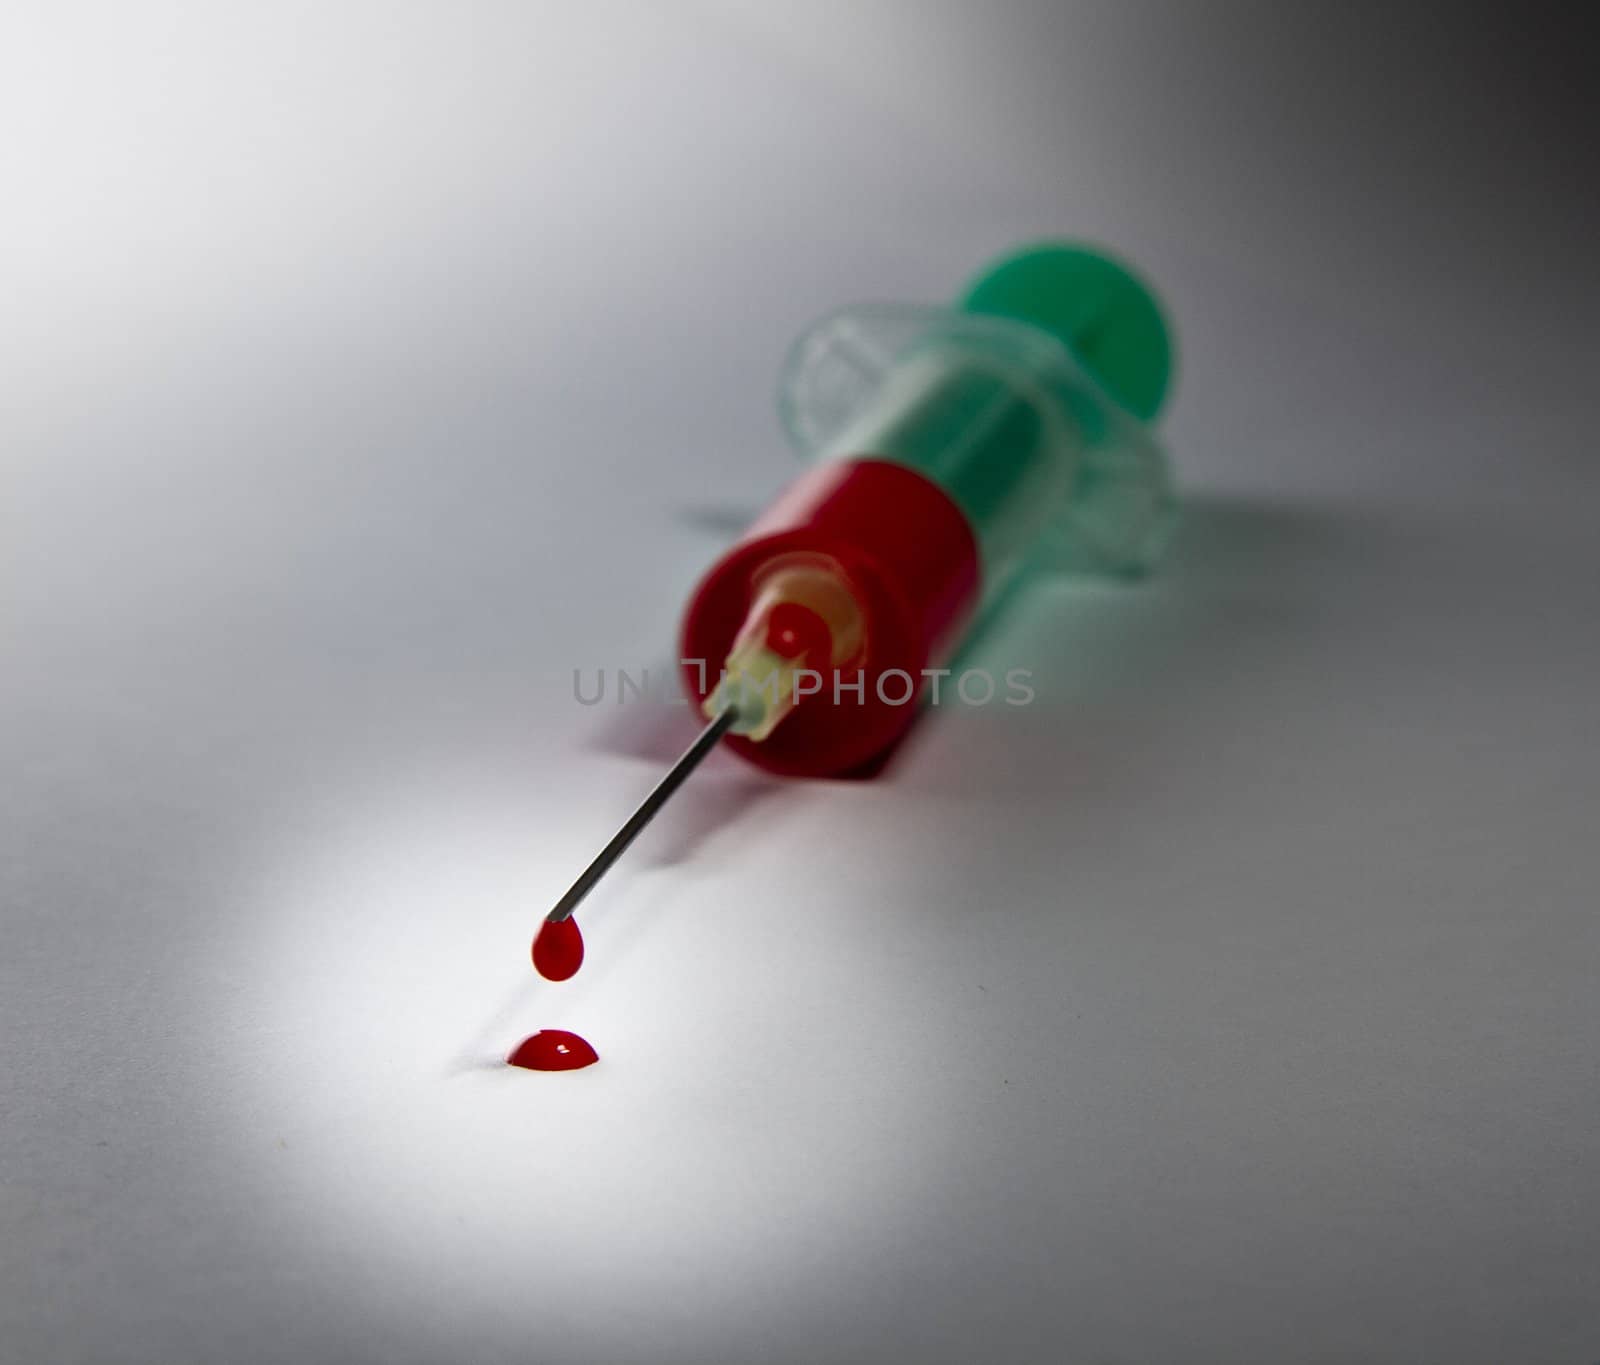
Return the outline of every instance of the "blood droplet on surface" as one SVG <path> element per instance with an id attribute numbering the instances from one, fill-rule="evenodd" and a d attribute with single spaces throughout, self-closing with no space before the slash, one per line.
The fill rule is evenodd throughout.
<path id="1" fill-rule="evenodd" d="M 559 921 L 545 921 L 533 941 L 531 953 L 533 964 L 540 974 L 550 981 L 564 981 L 575 975 L 582 963 L 584 954 L 583 940 L 575 917 Z"/>
<path id="2" fill-rule="evenodd" d="M 556 1029 L 540 1030 L 528 1037 L 513 1050 L 506 1060 L 509 1065 L 526 1069 L 542 1071 L 560 1071 L 580 1069 L 593 1064 L 599 1060 L 597 1052 L 585 1039 L 572 1032 Z"/>

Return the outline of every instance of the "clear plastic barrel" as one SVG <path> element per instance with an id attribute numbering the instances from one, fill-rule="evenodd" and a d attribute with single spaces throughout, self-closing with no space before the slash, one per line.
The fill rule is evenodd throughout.
<path id="1" fill-rule="evenodd" d="M 1056 336 L 1027 322 L 948 309 L 864 304 L 824 317 L 797 340 L 780 375 L 779 409 L 790 442 L 810 459 L 876 458 L 902 463 L 935 480 L 964 512 L 979 542 L 987 598 L 1025 561 L 1089 574 L 1132 575 L 1149 570 L 1164 548 L 1177 506 L 1166 457 L 1143 422 L 1118 404 Z"/>

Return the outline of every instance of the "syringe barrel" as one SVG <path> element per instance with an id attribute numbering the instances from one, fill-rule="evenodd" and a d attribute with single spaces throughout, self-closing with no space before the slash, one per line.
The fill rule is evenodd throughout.
<path id="1" fill-rule="evenodd" d="M 1048 327 L 1021 312 L 1043 293 L 1024 293 L 1008 315 L 971 311 L 991 280 L 1008 278 L 1011 261 L 988 273 L 969 294 L 966 308 L 936 309 L 886 305 L 856 306 L 826 316 L 796 340 L 779 379 L 779 415 L 795 449 L 807 459 L 851 458 L 867 453 L 908 465 L 940 483 L 967 516 L 981 545 L 986 597 L 991 597 L 1024 559 L 1049 567 L 1113 575 L 1138 575 L 1158 560 L 1172 523 L 1175 501 L 1166 457 L 1146 422 L 1161 401 L 1170 365 L 1165 330 L 1150 298 L 1119 266 L 1061 247 L 1072 263 L 1096 262 L 1108 272 L 1114 310 L 1101 322 L 1092 314 Z M 1017 267 L 1050 265 L 1053 251 L 1018 257 Z M 1105 353 L 1101 369 L 1090 368 L 1097 349 Z M 1063 336 L 1085 339 L 1070 347 Z"/>
<path id="2" fill-rule="evenodd" d="M 744 620 L 765 567 L 790 554 L 829 562 L 861 600 L 866 642 L 859 666 L 868 696 L 839 698 L 836 675 L 761 741 L 728 740 L 760 765 L 789 773 L 838 773 L 868 762 L 896 741 L 914 717 L 915 704 L 884 701 L 877 682 L 885 672 L 908 674 L 920 692 L 924 670 L 945 663 L 974 619 L 1025 560 L 1116 575 L 1147 569 L 1163 545 L 1174 503 L 1164 455 L 1145 427 L 1164 395 L 1169 365 L 1166 334 L 1153 300 L 1120 265 L 1082 248 L 1051 246 L 1018 253 L 985 271 L 956 309 L 861 306 L 827 316 L 797 341 L 780 381 L 780 412 L 793 444 L 815 463 L 708 574 L 691 602 L 684 629 L 684 658 L 706 662 L 685 675 L 697 699 L 716 686 L 716 667 Z"/>
<path id="3" fill-rule="evenodd" d="M 1017 324 L 984 322 L 975 327 L 958 314 L 940 320 L 884 370 L 873 392 L 844 425 L 813 453 L 818 460 L 879 459 L 901 464 L 931 479 L 950 497 L 968 521 L 979 546 L 984 597 L 992 597 L 1067 499 L 1093 434 L 1051 385 L 1049 344 L 1042 338 L 1043 362 L 1026 354 L 1031 339 Z"/>

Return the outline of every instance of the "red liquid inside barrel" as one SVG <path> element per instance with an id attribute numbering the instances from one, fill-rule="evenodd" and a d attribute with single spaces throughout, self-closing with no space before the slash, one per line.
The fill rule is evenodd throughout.
<path id="1" fill-rule="evenodd" d="M 533 942 L 531 953 L 533 964 L 540 974 L 550 981 L 564 981 L 575 975 L 582 963 L 584 954 L 583 940 L 575 918 L 571 917 L 561 921 L 545 921 Z"/>
<path id="2" fill-rule="evenodd" d="M 542 1071 L 562 1071 L 580 1069 L 598 1062 L 598 1055 L 593 1046 L 577 1034 L 563 1030 L 551 1029 L 540 1031 L 526 1038 L 507 1058 L 508 1064 L 519 1068 Z"/>

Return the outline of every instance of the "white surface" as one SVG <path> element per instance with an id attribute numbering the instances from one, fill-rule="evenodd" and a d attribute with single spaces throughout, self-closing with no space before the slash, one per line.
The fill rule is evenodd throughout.
<path id="1" fill-rule="evenodd" d="M 5 22 L 0 70 L 7 167 L 0 420 L 3 538 L 0 1358 L 57 1362 L 1581 1361 L 1600 1356 L 1595 981 L 1594 299 L 1585 222 L 1514 45 L 1460 46 L 1395 19 L 1379 44 L 1358 21 L 1209 8 L 973 9 L 904 5 L 747 7 L 67 7 Z M 571 670 L 661 665 L 693 576 L 789 473 L 768 402 L 782 344 L 815 313 L 858 296 L 940 299 L 993 250 L 1046 231 L 1112 241 L 1159 281 L 1179 323 L 1185 368 L 1167 432 L 1192 502 L 1169 572 L 1145 589 L 1040 589 L 983 642 L 980 662 L 1035 670 L 1036 707 L 939 712 L 876 784 L 777 785 L 717 758 L 586 908 L 589 966 L 569 985 L 540 984 L 525 961 L 530 929 L 683 738 L 683 713 L 577 707 Z M 495 1059 L 538 1026 L 584 1031 L 604 1064 L 572 1077 L 508 1074 Z"/>

